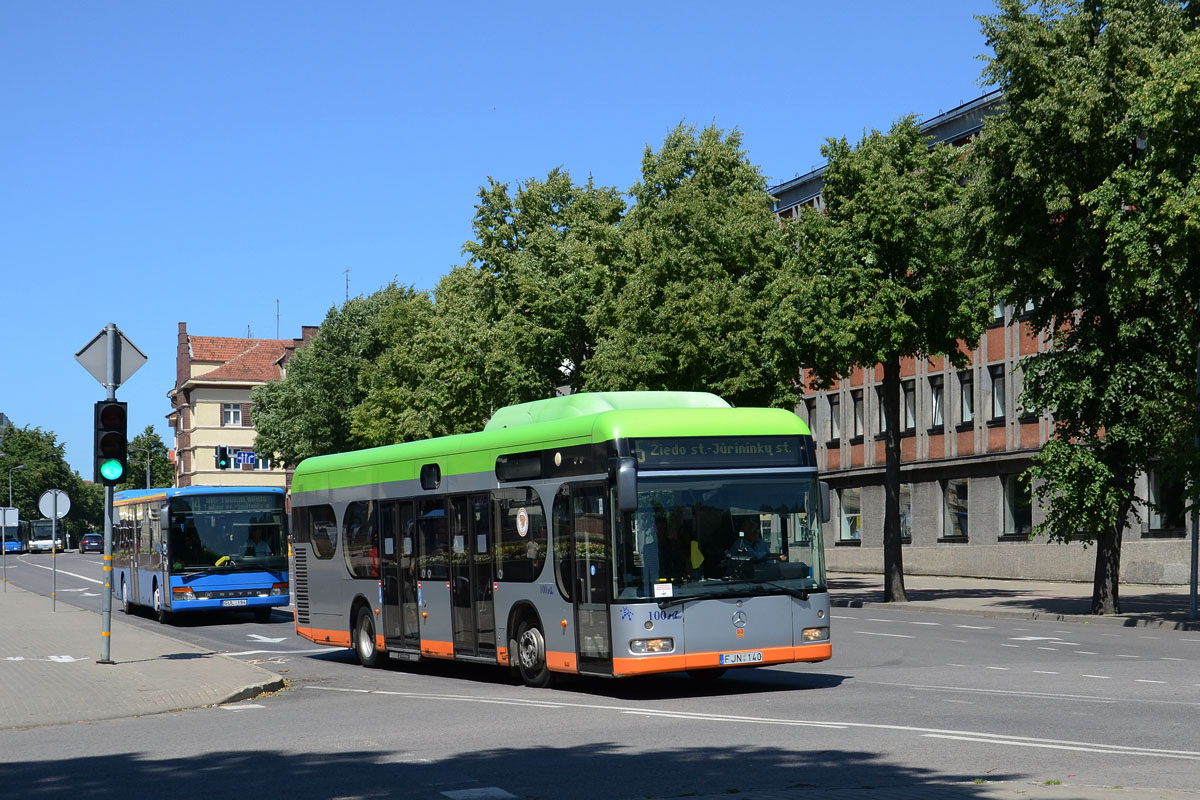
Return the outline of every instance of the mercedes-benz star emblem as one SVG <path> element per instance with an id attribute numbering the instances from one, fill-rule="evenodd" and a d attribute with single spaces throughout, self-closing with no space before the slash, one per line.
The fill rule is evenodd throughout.
<path id="1" fill-rule="evenodd" d="M 748 618 L 744 611 L 738 610 L 733 614 L 732 620 L 735 627 L 740 628 L 744 628 L 747 624 Z"/>

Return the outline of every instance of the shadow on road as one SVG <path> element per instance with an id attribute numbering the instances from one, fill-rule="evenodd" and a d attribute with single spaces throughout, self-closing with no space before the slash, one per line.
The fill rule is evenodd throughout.
<path id="1" fill-rule="evenodd" d="M 411 753 L 382 750 L 321 754 L 319 737 L 297 732 L 297 745 L 313 751 L 299 754 L 251 749 L 216 751 L 202 758 L 161 758 L 145 751 L 81 759 L 69 757 L 24 764 L 0 763 L 0 794 L 15 788 L 23 798 L 57 797 L 126 798 L 149 792 L 200 794 L 211 797 L 444 798 L 446 792 L 497 787 L 520 798 L 570 797 L 574 800 L 652 799 L 724 794 L 750 799 L 768 791 L 778 796 L 807 797 L 817 789 L 877 789 L 884 798 L 901 788 L 911 797 L 963 800 L 978 797 L 980 787 L 971 782 L 978 776 L 937 773 L 892 763 L 875 753 L 822 748 L 820 731 L 799 728 L 794 738 L 809 740 L 811 747 L 749 747 L 741 744 L 673 749 L 668 740 L 655 750 L 633 751 L 617 742 L 599 742 L 581 747 L 494 748 L 444 759 L 420 760 Z M 989 780 L 1021 780 L 1023 775 L 989 775 Z"/>

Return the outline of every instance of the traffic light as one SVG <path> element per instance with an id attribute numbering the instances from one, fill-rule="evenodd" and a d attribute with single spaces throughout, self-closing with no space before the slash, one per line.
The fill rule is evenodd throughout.
<path id="1" fill-rule="evenodd" d="M 215 449 L 215 465 L 217 469 L 224 470 L 229 469 L 231 459 L 230 452 L 230 448 L 219 444 Z"/>
<path id="2" fill-rule="evenodd" d="M 124 480 L 127 470 L 127 403 L 107 400 L 95 403 L 94 411 L 95 423 L 95 482 L 101 482 L 109 486 L 117 485 Z"/>

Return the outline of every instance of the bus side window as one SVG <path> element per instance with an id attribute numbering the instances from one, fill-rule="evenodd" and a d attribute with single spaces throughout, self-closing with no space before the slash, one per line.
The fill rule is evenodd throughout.
<path id="1" fill-rule="evenodd" d="M 337 529 L 334 512 L 328 504 L 308 507 L 295 507 L 293 510 L 295 525 L 294 535 L 297 543 L 307 542 L 311 544 L 312 551 L 317 558 L 323 560 L 332 558 L 336 548 Z"/>

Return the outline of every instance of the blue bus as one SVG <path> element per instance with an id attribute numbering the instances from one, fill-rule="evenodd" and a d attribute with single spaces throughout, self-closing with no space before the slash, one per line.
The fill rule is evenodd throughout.
<path id="1" fill-rule="evenodd" d="M 273 608 L 289 605 L 288 544 L 284 489 L 273 487 L 194 487 L 121 491 L 114 495 L 112 562 L 112 591 L 128 613 L 134 604 L 151 607 L 161 623 L 171 614 L 195 611 L 252 611 L 258 620 L 267 621 Z"/>

